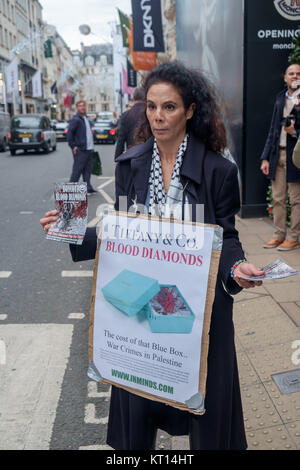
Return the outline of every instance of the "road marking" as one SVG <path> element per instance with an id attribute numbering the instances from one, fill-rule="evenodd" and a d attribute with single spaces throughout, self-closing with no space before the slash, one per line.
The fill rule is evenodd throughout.
<path id="1" fill-rule="evenodd" d="M 8 315 L 6 314 L 0 314 L 0 321 L 6 320 Z"/>
<path id="2" fill-rule="evenodd" d="M 93 381 L 89 381 L 88 384 L 88 397 L 93 398 L 109 398 L 111 395 L 111 388 L 106 392 L 98 392 L 97 387 L 97 383 Z"/>
<path id="3" fill-rule="evenodd" d="M 71 313 L 68 315 L 68 319 L 81 319 L 85 318 L 85 314 L 83 313 Z"/>
<path id="4" fill-rule="evenodd" d="M 10 271 L 0 271 L 0 278 L 9 278 L 11 276 L 12 272 Z"/>
<path id="5" fill-rule="evenodd" d="M 106 425 L 108 422 L 108 416 L 104 418 L 96 418 L 96 408 L 94 404 L 87 404 L 85 408 L 85 416 L 84 420 L 86 424 L 99 424 Z"/>
<path id="6" fill-rule="evenodd" d="M 98 206 L 96 210 L 96 217 L 93 219 L 88 223 L 88 227 L 96 227 L 101 220 L 104 214 L 111 212 L 114 208 L 114 206 L 113 204 L 103 203 Z"/>
<path id="7" fill-rule="evenodd" d="M 6 365 L 6 344 L 4 340 L 0 339 L 0 365 Z"/>
<path id="8" fill-rule="evenodd" d="M 113 204 L 114 202 L 114 201 L 104 190 L 100 189 L 99 192 L 103 197 L 109 204 Z"/>
<path id="9" fill-rule="evenodd" d="M 113 178 L 111 178 L 107 181 L 106 182 L 101 184 L 101 185 L 96 188 L 99 190 L 100 190 L 109 185 L 115 181 L 115 180 L 114 176 Z"/>
<path id="10" fill-rule="evenodd" d="M 74 327 L 70 324 L 61 325 L 51 324 L 13 324 L 5 325 L 1 324 L 0 329 L 0 338 L 6 342 L 6 366 L 0 368 L 0 413 L 1 417 L 0 424 L 0 450 L 14 450 L 18 449 L 27 450 L 49 450 L 52 432 L 66 368 L 68 363 Z"/>
<path id="11" fill-rule="evenodd" d="M 71 271 L 62 271 L 61 276 L 64 277 L 93 277 L 93 271 L 83 271 L 85 270 L 79 271 L 74 270 L 76 271 L 69 270 Z"/>
<path id="12" fill-rule="evenodd" d="M 81 446 L 80 445 L 79 450 L 114 450 L 113 448 L 107 445 L 92 445 L 90 446 Z"/>
<path id="13" fill-rule="evenodd" d="M 90 228 L 92 227 L 96 227 L 97 225 L 100 221 L 102 216 L 98 217 L 97 217 L 93 219 L 89 222 L 87 226 Z"/>
<path id="14" fill-rule="evenodd" d="M 23 215 L 30 215 L 34 213 L 33 211 L 21 211 L 20 214 Z"/>

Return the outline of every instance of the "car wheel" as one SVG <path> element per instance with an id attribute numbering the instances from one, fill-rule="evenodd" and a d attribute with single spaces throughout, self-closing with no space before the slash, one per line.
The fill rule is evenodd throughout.
<path id="1" fill-rule="evenodd" d="M 46 143 L 43 149 L 44 154 L 48 154 L 50 150 L 48 143 Z"/>
<path id="2" fill-rule="evenodd" d="M 53 147 L 53 151 L 56 151 L 57 147 L 55 144 Z"/>
<path id="3" fill-rule="evenodd" d="M 1 147 L 1 151 L 4 152 L 7 150 L 7 142 L 5 138 L 4 139 Z"/>
<path id="4" fill-rule="evenodd" d="M 11 150 L 13 149 L 10 150 L 11 156 L 15 156 L 16 152 L 16 150 Z"/>

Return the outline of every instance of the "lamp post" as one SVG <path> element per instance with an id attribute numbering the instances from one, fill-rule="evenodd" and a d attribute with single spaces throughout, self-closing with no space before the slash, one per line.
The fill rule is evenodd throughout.
<path id="1" fill-rule="evenodd" d="M 122 115 L 123 112 L 123 99 L 122 82 L 122 76 L 121 71 L 119 75 L 120 81 L 120 92 L 119 90 L 120 96 L 120 111 Z"/>

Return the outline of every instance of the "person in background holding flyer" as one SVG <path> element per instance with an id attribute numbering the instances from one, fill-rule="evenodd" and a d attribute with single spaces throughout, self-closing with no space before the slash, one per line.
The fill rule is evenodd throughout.
<path id="1" fill-rule="evenodd" d="M 221 225 L 224 230 L 223 244 L 211 320 L 208 360 L 208 372 L 205 403 L 206 413 L 199 416 L 136 395 L 112 385 L 107 442 L 115 450 L 151 450 L 155 448 L 157 430 L 161 429 L 172 435 L 189 435 L 191 450 L 243 450 L 247 448 L 234 339 L 234 328 L 232 318 L 233 300 L 231 296 L 245 289 L 261 285 L 262 281 L 246 281 L 243 277 L 262 276 L 263 272 L 246 260 L 235 226 L 235 217 L 240 207 L 240 200 L 236 166 L 221 155 L 226 145 L 226 136 L 219 124 L 220 112 L 214 90 L 203 75 L 175 61 L 163 64 L 152 70 L 145 79 L 146 109 L 140 126 L 136 133 L 137 145 L 117 158 L 116 175 L 116 200 L 115 209 L 119 211 L 119 197 L 127 196 L 128 211 L 135 200 L 136 206 L 143 205 L 148 214 L 163 215 L 167 205 L 176 199 L 182 208 L 187 201 L 191 205 L 191 212 L 179 211 L 185 221 L 196 221 L 196 204 L 204 204 L 204 223 Z M 95 257 L 97 246 L 97 234 L 95 229 L 87 229 L 82 247 L 70 245 L 73 261 L 82 261 Z M 40 222 L 46 231 L 55 216 L 55 212 L 48 212 Z"/>
<path id="2" fill-rule="evenodd" d="M 83 181 L 87 183 L 88 196 L 98 192 L 92 187 L 90 180 L 93 167 L 93 157 L 92 153 L 94 149 L 94 139 L 89 121 L 86 115 L 87 109 L 87 103 L 84 101 L 80 101 L 75 104 L 77 112 L 72 118 L 68 127 L 67 139 L 68 143 L 72 150 L 74 160 L 72 172 L 70 179 L 70 182 L 78 182 L 82 174 Z"/>
<path id="3" fill-rule="evenodd" d="M 288 251 L 300 248 L 299 238 L 300 232 L 300 171 L 295 165 L 292 158 L 294 149 L 300 134 L 300 128 L 295 128 L 296 120 L 289 117 L 295 108 L 300 105 L 300 64 L 293 64 L 288 67 L 283 78 L 288 88 L 279 93 L 276 98 L 269 132 L 264 150 L 261 156 L 261 171 L 268 179 L 272 180 L 273 212 L 274 218 L 274 233 L 273 238 L 266 242 L 263 246 L 268 249 L 272 248 L 276 248 L 280 251 Z M 286 226 L 287 214 L 287 204 L 286 204 L 288 192 L 290 196 L 291 210 L 291 225 L 288 231 Z"/>

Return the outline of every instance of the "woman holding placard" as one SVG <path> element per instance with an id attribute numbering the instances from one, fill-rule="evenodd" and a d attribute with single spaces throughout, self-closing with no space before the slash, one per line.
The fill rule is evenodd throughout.
<path id="1" fill-rule="evenodd" d="M 144 85 L 146 96 L 146 114 L 137 127 L 136 140 L 141 143 L 118 157 L 116 171 L 116 210 L 119 210 L 119 196 L 127 196 L 127 211 L 133 203 L 139 208 L 143 206 L 149 214 L 161 216 L 172 213 L 172 208 L 189 203 L 192 211 L 180 210 L 180 219 L 196 221 L 196 204 L 204 204 L 204 222 L 221 226 L 224 230 L 223 247 L 220 262 L 211 322 L 208 364 L 207 391 L 205 401 L 206 414 L 200 416 L 140 397 L 112 386 L 110 413 L 107 444 L 118 450 L 154 449 L 157 429 L 162 429 L 172 435 L 189 435 L 191 449 L 247 449 L 234 342 L 234 329 L 232 319 L 232 295 L 237 293 L 243 288 L 251 288 L 262 283 L 247 281 L 241 278 L 263 275 L 262 271 L 246 261 L 235 227 L 235 217 L 240 207 L 239 189 L 236 166 L 221 155 L 227 145 L 224 128 L 220 123 L 220 111 L 214 90 L 202 74 L 188 69 L 177 61 L 160 65 L 146 76 Z M 97 244 L 96 229 L 88 229 L 83 246 L 71 246 L 73 260 L 80 261 L 90 259 L 95 256 Z M 51 211 L 40 222 L 46 230 L 55 218 L 55 212 Z"/>

